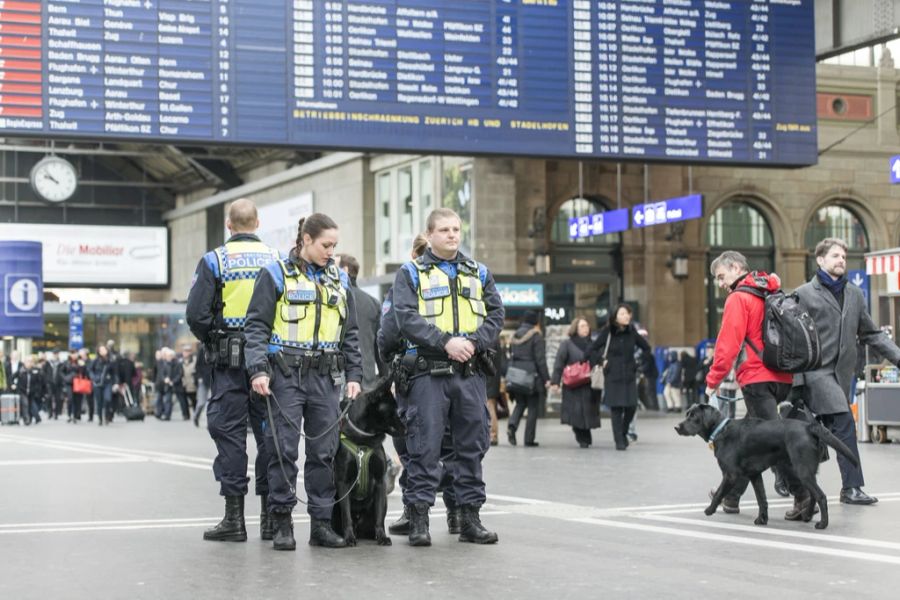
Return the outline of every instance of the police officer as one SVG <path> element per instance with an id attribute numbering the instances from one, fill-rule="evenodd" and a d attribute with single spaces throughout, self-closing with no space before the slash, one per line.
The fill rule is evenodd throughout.
<path id="1" fill-rule="evenodd" d="M 207 409 L 208 430 L 217 447 L 217 455 L 213 465 L 214 478 L 220 482 L 220 494 L 225 497 L 225 516 L 219 524 L 204 532 L 204 539 L 214 541 L 245 541 L 247 537 L 244 519 L 244 497 L 248 490 L 246 438 L 248 419 L 258 448 L 255 466 L 255 491 L 261 498 L 260 534 L 262 539 L 272 539 L 272 529 L 266 509 L 268 489 L 267 475 L 268 455 L 263 438 L 264 404 L 252 401 L 250 385 L 244 366 L 243 352 L 245 319 L 255 280 L 261 268 L 278 260 L 280 252 L 263 244 L 254 233 L 259 225 L 256 207 L 249 199 L 238 199 L 229 208 L 226 226 L 232 235 L 224 245 L 204 255 L 197 267 L 187 303 L 186 316 L 191 331 L 203 343 L 213 369 L 211 380 L 211 395 Z"/>
<path id="2" fill-rule="evenodd" d="M 390 288 L 382 305 L 381 320 L 376 339 L 379 353 L 383 362 L 389 364 L 394 361 L 395 356 L 404 354 L 408 347 L 401 334 L 394 313 L 391 309 L 393 302 L 393 289 Z M 443 492 L 448 530 L 452 535 L 461 533 L 460 511 L 453 489 L 453 453 L 452 440 L 448 428 L 443 436 L 440 457 L 442 468 L 441 482 L 438 490 Z M 399 481 L 402 493 L 403 511 L 401 516 L 389 526 L 389 533 L 396 535 L 409 535 L 410 502 L 407 494 L 408 486 L 408 454 L 406 436 L 392 438 L 395 449 L 404 468 Z M 401 416 L 405 419 L 408 403 L 406 398 L 408 379 L 413 373 L 404 372 L 399 378 L 399 383 L 395 388 L 395 395 Z M 428 243 L 426 235 L 419 233 L 412 243 L 411 257 L 414 261 L 425 253 Z"/>
<path id="3" fill-rule="evenodd" d="M 289 258 L 270 265 L 259 273 L 247 317 L 247 367 L 254 391 L 265 397 L 270 416 L 266 430 L 266 443 L 270 453 L 268 472 L 270 485 L 269 510 L 274 526 L 274 549 L 295 550 L 291 513 L 297 501 L 295 492 L 301 421 L 306 438 L 304 481 L 311 520 L 309 545 L 344 548 L 347 542 L 330 527 L 335 495 L 333 463 L 339 440 L 339 394 L 346 375 L 346 397 L 354 398 L 359 394 L 362 375 L 355 307 L 347 275 L 338 269 L 332 258 L 338 241 L 338 228 L 334 221 L 324 214 L 317 213 L 300 220 L 297 243 Z"/>
<path id="4" fill-rule="evenodd" d="M 409 541 L 412 546 L 428 546 L 431 542 L 428 526 L 428 508 L 433 505 L 442 474 L 440 463 L 441 441 L 448 421 L 455 453 L 454 492 L 460 505 L 462 522 L 459 540 L 478 543 L 496 543 L 498 534 L 486 530 L 480 522 L 479 511 L 485 499 L 485 488 L 482 476 L 482 460 L 489 446 L 489 429 L 484 372 L 490 362 L 488 350 L 502 328 L 504 313 L 502 302 L 487 268 L 460 253 L 461 222 L 456 212 L 440 207 L 429 214 L 426 234 L 430 247 L 420 259 L 406 263 L 397 273 L 393 287 L 393 308 L 401 334 L 415 350 L 415 354 L 407 353 L 401 362 L 415 371 L 410 380 L 406 417 L 408 430 L 407 445 L 409 453 L 408 495 L 411 505 Z"/>

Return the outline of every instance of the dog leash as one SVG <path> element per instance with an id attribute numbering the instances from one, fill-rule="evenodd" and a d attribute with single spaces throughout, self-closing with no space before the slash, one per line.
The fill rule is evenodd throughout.
<path id="1" fill-rule="evenodd" d="M 362 465 L 363 451 L 359 449 L 356 455 L 357 465 L 357 476 L 347 493 L 333 502 L 323 505 L 313 504 L 300 499 L 296 492 L 296 488 L 292 483 L 286 472 L 280 444 L 271 404 L 269 400 L 270 396 L 274 400 L 286 422 L 303 437 L 309 440 L 316 440 L 321 438 L 337 425 L 349 410 L 352 403 L 351 401 L 341 414 L 337 422 L 333 424 L 317 437 L 308 437 L 288 419 L 271 389 L 270 394 L 265 397 L 267 412 L 272 433 L 279 465 L 283 477 L 291 493 L 298 502 L 312 508 L 331 508 L 343 501 L 348 497 L 359 482 L 362 472 Z"/>

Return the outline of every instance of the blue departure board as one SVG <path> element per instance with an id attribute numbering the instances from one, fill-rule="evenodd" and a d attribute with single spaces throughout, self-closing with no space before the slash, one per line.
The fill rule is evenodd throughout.
<path id="1" fill-rule="evenodd" d="M 223 143 L 341 149 L 604 158 L 623 160 L 803 165 L 817 162 L 813 0 L 380 0 L 358 1 L 294 0 L 0 0 L 0 135 L 214 144 Z"/>

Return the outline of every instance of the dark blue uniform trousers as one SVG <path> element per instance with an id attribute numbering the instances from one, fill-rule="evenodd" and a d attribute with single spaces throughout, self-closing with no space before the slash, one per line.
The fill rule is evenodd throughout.
<path id="1" fill-rule="evenodd" d="M 246 449 L 248 421 L 253 432 L 257 448 L 255 467 L 255 494 L 268 495 L 267 470 L 269 460 L 263 437 L 263 422 L 265 418 L 265 403 L 260 399 L 251 398 L 251 390 L 246 372 L 242 369 L 215 368 L 212 375 L 211 394 L 207 407 L 208 430 L 217 447 L 217 455 L 213 464 L 215 479 L 220 482 L 220 494 L 224 496 L 245 496 L 248 491 L 248 457 Z"/>
<path id="2" fill-rule="evenodd" d="M 265 427 L 265 439 L 269 454 L 268 472 L 270 487 L 269 512 L 291 512 L 298 501 L 291 489 L 296 487 L 298 472 L 297 462 L 299 455 L 300 427 L 306 436 L 319 437 L 330 427 L 328 433 L 316 440 L 305 439 L 304 484 L 308 501 L 307 512 L 313 519 L 331 519 L 336 494 L 333 471 L 333 460 L 337 452 L 339 440 L 339 427 L 335 424 L 340 414 L 339 405 L 340 386 L 336 386 L 331 376 L 310 372 L 298 380 L 299 372 L 295 370 L 289 379 L 279 369 L 275 370 L 269 386 L 278 403 L 270 399 L 274 420 Z M 280 465 L 272 429 L 276 428 L 283 461 Z"/>
<path id="3" fill-rule="evenodd" d="M 443 435 L 440 456 L 442 471 L 441 480 L 438 491 L 442 491 L 444 503 L 449 510 L 458 506 L 453 488 L 454 474 L 454 456 L 452 444 L 452 438 L 448 427 Z M 402 501 L 404 506 L 408 506 L 410 502 L 407 494 L 408 486 L 408 473 L 409 455 L 406 437 L 393 437 L 392 441 L 401 463 L 403 470 L 399 478 L 399 483 L 402 493 Z M 406 396 L 396 391 L 395 395 L 398 405 L 400 418 L 407 424 L 406 409 L 408 403 Z"/>
<path id="4" fill-rule="evenodd" d="M 482 375 L 465 377 L 460 374 L 440 377 L 427 375 L 412 379 L 406 410 L 408 467 L 406 498 L 410 504 L 423 503 L 433 505 L 442 477 L 441 448 L 445 430 L 449 424 L 454 456 L 452 463 L 453 491 L 458 505 L 483 504 L 485 500 L 485 486 L 482 474 L 482 460 L 489 448 L 489 415 L 487 410 L 485 381 Z"/>

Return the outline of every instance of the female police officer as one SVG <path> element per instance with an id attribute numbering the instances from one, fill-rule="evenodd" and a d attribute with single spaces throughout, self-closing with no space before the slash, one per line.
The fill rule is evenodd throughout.
<path id="1" fill-rule="evenodd" d="M 334 221 L 324 214 L 317 213 L 300 220 L 297 243 L 287 260 L 280 260 L 259 272 L 247 315 L 245 356 L 253 390 L 270 400 L 272 416 L 265 433 L 269 454 L 269 509 L 274 525 L 274 549 L 295 550 L 291 513 L 297 501 L 295 491 L 301 420 L 305 421 L 306 453 L 304 480 L 311 520 L 309 545 L 344 547 L 346 542 L 332 530 L 330 522 L 335 496 L 332 462 L 338 443 L 339 394 L 343 372 L 347 373 L 346 395 L 352 399 L 359 393 L 362 370 L 357 337 L 356 314 L 346 275 L 337 268 L 332 259 L 338 240 L 338 228 Z"/>

